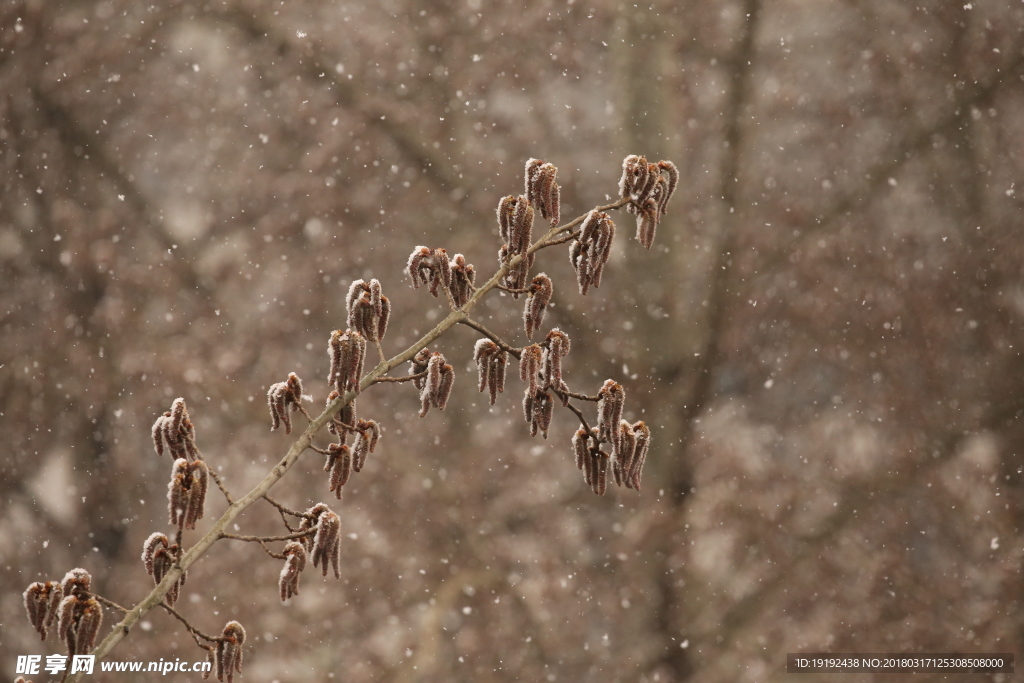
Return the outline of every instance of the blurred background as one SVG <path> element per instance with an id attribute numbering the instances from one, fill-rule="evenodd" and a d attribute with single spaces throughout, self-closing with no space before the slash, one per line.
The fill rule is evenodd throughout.
<path id="1" fill-rule="evenodd" d="M 561 326 L 575 341 L 564 365 L 569 386 L 592 395 L 609 376 L 625 384 L 627 418 L 650 423 L 655 434 L 641 493 L 617 488 L 593 496 L 572 461 L 573 414 L 559 409 L 549 439 L 530 438 L 514 371 L 495 408 L 476 392 L 472 329 L 456 328 L 435 344 L 459 373 L 448 409 L 420 418 L 412 386 L 376 386 L 360 399 L 359 414 L 382 422 L 385 437 L 336 502 L 317 454 L 308 452 L 272 495 L 294 509 L 326 501 L 343 519 L 342 580 L 306 569 L 297 599 L 278 601 L 279 563 L 255 545 L 223 540 L 191 572 L 177 607 L 208 634 L 237 618 L 247 627 L 245 681 L 780 681 L 787 652 L 1019 652 L 1024 634 L 1024 423 L 1024 277 L 1019 226 L 1024 130 L 1024 5 L 1017 3 L 761 0 L 500 3 L 490 0 L 307 2 L 169 2 L 4 0 L 0 8 L 0 435 L 0 676 L 13 680 L 16 655 L 59 653 L 57 641 L 39 642 L 21 607 L 24 587 L 80 566 L 92 571 L 97 592 L 125 606 L 137 603 L 153 586 L 139 559 L 143 539 L 167 525 L 166 489 L 171 463 L 154 455 L 149 427 L 178 395 L 187 399 L 201 450 L 237 497 L 256 484 L 292 441 L 269 427 L 265 390 L 296 371 L 319 409 L 325 398 L 329 331 L 344 325 L 344 295 L 352 279 L 377 277 L 395 307 L 384 350 L 399 353 L 441 318 L 444 303 L 410 287 L 404 263 L 416 244 L 463 252 L 484 279 L 497 267 L 496 203 L 521 189 L 524 160 L 536 156 L 557 165 L 566 220 L 614 198 L 623 156 L 674 160 L 683 176 L 650 253 L 633 240 L 633 217 L 617 212 L 618 238 L 601 287 L 580 297 L 564 246 L 539 253 L 537 267 L 556 282 L 544 327 Z M 111 659 L 205 659 L 179 624 L 157 609 L 112 654 Z M 513 345 L 523 345 L 522 302 L 493 292 L 474 314 Z M 255 505 L 239 519 L 240 534 L 281 534 L 280 518 L 269 505 Z M 194 541 L 226 508 L 213 489 Z"/>

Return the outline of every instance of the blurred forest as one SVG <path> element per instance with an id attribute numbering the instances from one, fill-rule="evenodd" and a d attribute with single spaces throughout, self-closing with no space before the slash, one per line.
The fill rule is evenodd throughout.
<path id="1" fill-rule="evenodd" d="M 60 653 L 57 641 L 39 642 L 21 606 L 24 587 L 82 565 L 93 574 L 98 593 L 131 606 L 153 587 L 139 560 L 143 540 L 167 526 L 166 489 L 171 462 L 153 455 L 149 427 L 178 395 L 187 399 L 202 451 L 237 496 L 253 487 L 292 441 L 269 428 L 266 387 L 298 372 L 319 409 L 325 397 L 329 332 L 345 323 L 345 294 L 352 279 L 378 277 L 394 308 L 385 351 L 400 352 L 446 313 L 445 303 L 410 287 L 404 260 L 418 243 L 463 253 L 485 278 L 498 266 L 495 208 L 501 195 L 521 192 L 523 162 L 535 156 L 558 165 L 565 220 L 615 197 L 623 156 L 676 161 L 683 177 L 650 253 L 633 241 L 633 217 L 617 211 L 618 238 L 601 287 L 580 297 L 565 248 L 541 251 L 536 267 L 556 282 L 544 328 L 559 326 L 574 339 L 565 378 L 575 390 L 594 394 L 608 376 L 626 386 L 626 418 L 650 423 L 655 434 L 641 493 L 618 488 L 594 497 L 572 462 L 573 415 L 558 410 L 549 439 L 529 438 L 515 376 L 493 409 L 476 390 L 472 330 L 457 327 L 436 344 L 458 371 L 449 407 L 419 420 L 417 391 L 407 385 L 375 387 L 360 399 L 360 414 L 382 422 L 384 439 L 335 506 L 318 455 L 310 452 L 272 494 L 295 509 L 326 501 L 343 516 L 342 580 L 306 571 L 299 596 L 282 605 L 277 596 L 278 563 L 253 544 L 222 541 L 191 571 L 177 607 L 207 633 L 233 617 L 247 626 L 245 681 L 781 681 L 787 652 L 1021 652 L 1024 641 L 1024 329 L 1024 254 L 1019 227 L 1024 139 L 1024 5 L 1017 3 L 761 0 L 538 1 L 522 5 L 484 0 L 346 2 L 4 0 L 0 8 L 0 435 L 0 677 L 14 679 L 15 655 Z M 205 659 L 178 622 L 156 609 L 110 656 L 114 660 Z M 474 314 L 515 345 L 523 345 L 521 302 L 494 291 Z M 256 505 L 241 517 L 240 533 L 279 533 L 280 519 L 270 505 Z M 196 538 L 225 509 L 213 489 Z"/>

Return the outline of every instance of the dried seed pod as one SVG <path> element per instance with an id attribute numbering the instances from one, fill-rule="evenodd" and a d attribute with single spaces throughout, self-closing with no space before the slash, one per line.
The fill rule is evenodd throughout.
<path id="1" fill-rule="evenodd" d="M 637 229 L 636 238 L 644 248 L 648 249 L 652 246 L 659 220 L 658 209 L 658 204 L 654 198 L 650 198 L 637 211 Z"/>
<path id="2" fill-rule="evenodd" d="M 533 333 L 542 325 L 546 309 L 553 295 L 553 283 L 546 274 L 542 273 L 534 277 L 528 293 L 523 315 L 527 338 L 532 339 Z"/>
<path id="3" fill-rule="evenodd" d="M 336 497 L 340 499 L 342 494 L 341 489 L 346 484 L 350 477 L 352 469 L 352 454 L 351 450 L 347 445 L 331 443 L 328 448 L 329 453 L 328 458 L 328 463 L 331 472 L 329 490 L 335 493 Z"/>
<path id="4" fill-rule="evenodd" d="M 299 578 L 306 565 L 307 555 L 305 548 L 300 542 L 291 541 L 285 547 L 283 553 L 286 558 L 285 563 L 279 575 L 279 587 L 281 600 L 284 601 L 293 596 L 299 594 Z"/>
<path id="5" fill-rule="evenodd" d="M 102 621 L 102 609 L 97 600 L 86 593 L 75 593 L 64 597 L 58 608 L 59 615 L 57 628 L 60 639 L 64 642 L 70 656 L 87 653 L 94 647 L 97 634 Z"/>
<path id="6" fill-rule="evenodd" d="M 441 374 L 441 382 L 434 400 L 434 406 L 440 410 L 444 410 L 451 393 L 454 381 L 454 370 L 452 365 L 448 364 L 443 364 Z"/>
<path id="7" fill-rule="evenodd" d="M 194 444 L 195 434 L 194 426 L 191 421 L 183 398 L 178 398 L 173 401 L 171 410 L 164 413 L 156 420 L 152 428 L 151 433 L 155 449 L 158 456 L 163 454 L 165 445 L 174 457 L 193 458 L 197 456 Z"/>
<path id="8" fill-rule="evenodd" d="M 384 311 L 387 303 L 387 298 L 383 296 L 380 282 L 372 278 L 369 284 L 370 288 L 370 298 L 376 314 L 378 316 L 384 315 Z"/>
<path id="9" fill-rule="evenodd" d="M 387 297 L 382 295 L 380 281 L 373 279 L 368 283 L 360 279 L 352 282 L 346 298 L 347 314 L 347 325 L 358 332 L 370 342 L 377 342 L 382 341 L 387 328 L 391 309 L 390 302 Z"/>
<path id="10" fill-rule="evenodd" d="M 637 238 L 645 248 L 650 249 L 655 236 L 656 229 L 662 217 L 667 211 L 668 202 L 678 185 L 679 171 L 672 162 L 663 160 L 655 164 L 648 164 L 645 158 L 632 155 L 625 158 L 623 165 L 623 173 L 619 182 L 620 196 L 631 198 L 626 210 L 637 216 Z"/>
<path id="11" fill-rule="evenodd" d="M 576 273 L 578 286 L 581 295 L 585 295 L 590 286 L 590 272 L 589 253 L 580 240 L 573 240 L 570 246 L 570 261 Z"/>
<path id="12" fill-rule="evenodd" d="M 179 530 L 194 530 L 196 521 L 203 517 L 205 498 L 208 486 L 209 471 L 204 461 L 200 460 L 190 462 L 180 457 L 173 465 L 171 480 L 168 487 L 168 496 L 170 524 L 177 526 Z"/>
<path id="13" fill-rule="evenodd" d="M 451 267 L 446 250 L 442 248 L 438 248 L 434 250 L 433 261 L 433 270 L 429 286 L 429 290 L 432 295 L 437 297 L 439 288 L 451 289 Z"/>
<path id="14" fill-rule="evenodd" d="M 153 576 L 155 569 L 155 563 L 154 556 L 158 549 L 162 549 L 166 550 L 170 545 L 170 541 L 165 534 L 158 532 L 154 532 L 145 540 L 142 555 L 142 559 L 148 575 Z"/>
<path id="15" fill-rule="evenodd" d="M 418 352 L 410 362 L 410 375 L 419 375 L 427 370 L 432 353 L 428 349 L 424 348 Z M 427 381 L 425 377 L 418 377 L 413 383 L 417 390 L 422 390 Z"/>
<path id="16" fill-rule="evenodd" d="M 540 159 L 532 158 L 525 163 L 524 182 L 524 193 L 532 202 L 535 195 L 535 188 L 537 184 L 538 170 L 546 163 Z"/>
<path id="17" fill-rule="evenodd" d="M 621 486 L 625 484 L 629 488 L 628 477 L 634 454 L 636 440 L 630 423 L 624 419 L 620 421 L 618 448 L 613 451 L 613 459 L 612 466 L 616 485 Z"/>
<path id="18" fill-rule="evenodd" d="M 285 427 L 286 434 L 290 434 L 292 427 L 290 413 L 299 409 L 301 400 L 311 400 L 311 396 L 303 396 L 301 379 L 294 373 L 290 373 L 287 381 L 271 385 L 267 392 L 268 403 L 272 417 L 272 426 L 271 431 L 275 430 L 283 423 Z"/>
<path id="19" fill-rule="evenodd" d="M 602 459 L 603 451 L 595 447 L 590 450 L 587 456 L 585 463 L 584 478 L 585 482 L 595 494 L 602 495 L 604 494 L 599 492 L 601 484 L 602 474 L 601 470 L 606 461 Z M 606 467 L 603 476 L 606 485 L 607 474 Z"/>
<path id="20" fill-rule="evenodd" d="M 29 620 L 33 627 L 40 635 L 40 640 L 45 640 L 48 633 L 48 629 L 58 614 L 59 606 L 63 597 L 63 591 L 60 583 L 53 581 L 46 582 L 35 582 L 29 585 L 23 595 L 26 612 Z"/>
<path id="21" fill-rule="evenodd" d="M 585 295 L 590 286 L 599 287 L 603 269 L 610 256 L 616 226 L 607 213 L 593 210 L 585 218 L 578 237 L 570 246 L 570 260 L 576 272 L 580 293 Z"/>
<path id="22" fill-rule="evenodd" d="M 618 449 L 619 435 L 619 426 L 622 414 L 625 396 L 623 387 L 612 380 L 606 380 L 598 394 L 598 423 L 599 437 L 601 441 L 613 443 L 613 452 Z"/>
<path id="23" fill-rule="evenodd" d="M 144 543 L 142 558 L 148 574 L 153 578 L 155 584 L 159 584 L 167 573 L 181 557 L 181 549 L 177 544 L 171 545 L 167 536 L 159 532 L 153 532 Z M 186 581 L 187 573 L 183 572 L 164 598 L 168 606 L 173 606 L 179 597 L 180 589 Z"/>
<path id="24" fill-rule="evenodd" d="M 454 371 L 452 366 L 446 363 L 443 355 L 437 351 L 429 354 L 425 367 L 427 375 L 420 386 L 421 409 L 419 416 L 424 417 L 432 406 L 440 410 L 444 410 L 454 382 Z M 415 361 L 421 358 L 418 354 L 414 361 L 414 370 L 418 365 Z"/>
<path id="25" fill-rule="evenodd" d="M 474 290 L 475 270 L 471 264 L 467 264 L 465 258 L 462 254 L 456 254 L 450 263 L 451 277 L 450 292 L 457 308 L 461 308 L 471 299 Z"/>
<path id="26" fill-rule="evenodd" d="M 245 630 L 238 621 L 230 621 L 225 627 L 220 637 L 217 641 L 214 657 L 214 670 L 218 680 L 233 683 L 233 678 L 236 673 L 240 675 L 243 659 L 242 649 L 246 636 Z"/>
<path id="27" fill-rule="evenodd" d="M 591 264 L 591 284 L 596 288 L 600 286 L 603 270 L 610 257 L 615 231 L 615 224 L 605 213 L 601 218 L 598 234 L 593 246 L 590 260 Z"/>
<path id="28" fill-rule="evenodd" d="M 306 531 L 312 529 L 318 529 L 319 518 L 322 513 L 330 511 L 324 503 L 320 503 L 307 510 L 304 514 L 299 527 L 299 531 Z M 314 548 L 314 534 L 308 534 L 300 539 L 308 553 L 312 553 Z"/>
<path id="29" fill-rule="evenodd" d="M 523 258 L 510 267 L 503 279 L 503 283 L 506 288 L 513 290 L 512 295 L 514 299 L 518 299 L 521 292 L 516 290 L 525 290 L 528 277 L 528 273 L 534 262 L 535 254 L 531 253 L 523 254 Z M 499 259 L 504 266 L 511 257 L 508 251 L 507 244 L 503 246 L 499 253 Z"/>
<path id="30" fill-rule="evenodd" d="M 416 246 L 409 258 L 407 266 L 407 270 L 411 278 L 413 287 L 417 290 L 421 283 L 426 284 L 430 282 L 431 267 L 429 263 L 433 253 L 431 249 L 425 246 Z"/>
<path id="31" fill-rule="evenodd" d="M 507 351 L 502 350 L 494 359 L 490 368 L 488 381 L 490 393 L 490 402 L 492 406 L 496 398 L 496 394 L 504 392 L 508 355 Z"/>
<path id="32" fill-rule="evenodd" d="M 539 390 L 531 397 L 529 393 L 524 403 L 524 411 L 527 415 L 527 420 L 530 424 L 531 430 L 531 436 L 536 436 L 539 430 L 546 440 L 553 415 L 554 402 L 550 394 L 543 390 Z"/>
<path id="33" fill-rule="evenodd" d="M 542 371 L 545 387 L 563 393 L 563 405 L 568 405 L 568 394 L 569 388 L 564 381 L 562 371 L 562 359 L 568 354 L 571 345 L 568 335 L 557 328 L 553 328 L 548 334 L 542 345 L 544 350 L 542 361 Z"/>
<path id="34" fill-rule="evenodd" d="M 526 163 L 525 176 L 525 193 L 529 202 L 541 212 L 542 217 L 549 220 L 552 226 L 557 225 L 560 219 L 559 213 L 560 191 L 555 178 L 558 169 L 552 164 L 536 159 L 531 159 Z"/>
<path id="35" fill-rule="evenodd" d="M 155 451 L 158 456 L 162 456 L 164 452 L 164 440 L 163 436 L 164 424 L 164 420 L 170 417 L 170 412 L 166 412 L 159 416 L 152 426 L 151 433 Z"/>
<path id="36" fill-rule="evenodd" d="M 674 193 L 678 184 L 679 178 L 679 172 L 675 164 L 670 161 L 662 160 L 657 163 L 660 172 L 664 172 L 667 177 L 667 185 L 665 189 L 663 205 L 660 213 L 664 216 L 667 212 L 667 204 Z"/>
<path id="37" fill-rule="evenodd" d="M 596 445 L 597 441 L 597 430 L 592 428 L 590 432 L 581 427 L 575 433 L 572 439 L 572 444 L 575 456 L 575 462 L 578 469 L 585 470 L 591 449 L 590 440 L 593 440 Z M 585 473 L 585 477 L 590 476 Z"/>
<path id="38" fill-rule="evenodd" d="M 347 329 L 343 334 L 339 329 L 332 332 L 329 342 L 329 352 L 331 360 L 328 383 L 334 386 L 340 394 L 350 391 L 358 391 L 366 353 L 366 339 L 357 331 Z"/>
<path id="39" fill-rule="evenodd" d="M 666 214 L 669 197 L 668 182 L 663 176 L 659 176 L 649 201 L 653 200 L 657 207 L 657 214 L 659 219 Z"/>
<path id="40" fill-rule="evenodd" d="M 609 454 L 603 451 L 599 451 L 597 462 L 597 476 L 593 492 L 598 495 L 605 495 L 607 488 L 607 480 L 610 458 Z"/>
<path id="41" fill-rule="evenodd" d="M 427 285 L 432 295 L 436 297 L 440 287 L 449 288 L 451 283 L 451 269 L 446 250 L 442 248 L 433 249 L 423 246 L 417 246 L 409 257 L 407 269 L 412 280 L 413 287 L 418 289 L 421 283 Z"/>
<path id="42" fill-rule="evenodd" d="M 317 530 L 313 540 L 312 557 L 313 567 L 322 566 L 323 576 L 327 576 L 329 562 L 332 566 L 336 578 L 340 579 L 340 530 L 341 524 L 339 516 L 325 507 L 318 517 Z"/>
<path id="43" fill-rule="evenodd" d="M 379 424 L 373 420 L 360 419 L 356 425 L 357 433 L 353 448 L 353 471 L 360 472 L 365 462 L 367 455 L 373 452 L 381 436 L 381 429 Z"/>
<path id="44" fill-rule="evenodd" d="M 89 594 L 91 586 L 91 576 L 88 571 L 81 568 L 75 568 L 66 573 L 61 582 L 62 596 Z"/>
<path id="45" fill-rule="evenodd" d="M 368 285 L 363 279 L 358 279 L 351 282 L 346 298 L 347 325 L 350 327 L 355 327 L 354 316 L 354 312 L 357 307 L 358 300 L 362 297 L 363 293 L 369 289 Z"/>
<path id="46" fill-rule="evenodd" d="M 635 437 L 635 445 L 634 454 L 626 481 L 626 485 L 639 491 L 643 468 L 651 442 L 651 434 L 650 429 L 643 421 L 639 421 L 632 426 L 632 430 Z"/>
<path id="47" fill-rule="evenodd" d="M 477 364 L 478 376 L 478 391 L 483 392 L 487 385 L 488 371 L 491 359 L 494 355 L 500 351 L 500 347 L 493 341 L 487 338 L 481 338 L 476 343 L 474 347 L 474 360 Z"/>
<path id="48" fill-rule="evenodd" d="M 427 366 L 427 375 L 422 389 L 420 393 L 421 405 L 420 417 L 424 417 L 428 412 L 430 407 L 434 402 L 434 398 L 440 386 L 440 376 L 444 363 L 443 356 L 434 352 L 431 356 Z"/>
<path id="49" fill-rule="evenodd" d="M 534 208 L 525 196 L 520 195 L 515 202 L 511 219 L 509 240 L 508 242 L 510 255 L 525 254 L 531 245 L 532 241 L 532 232 L 534 220 Z"/>
<path id="50" fill-rule="evenodd" d="M 646 159 L 643 157 L 635 155 L 629 155 L 623 161 L 622 167 L 623 171 L 619 181 L 619 195 L 623 198 L 635 196 L 638 187 L 642 187 L 646 181 L 648 166 Z"/>
<path id="51" fill-rule="evenodd" d="M 497 215 L 499 227 L 499 236 L 502 242 L 509 243 L 511 233 L 512 217 L 516 200 L 515 196 L 509 195 L 501 198 L 497 210 Z"/>
<path id="52" fill-rule="evenodd" d="M 494 405 L 498 393 L 503 392 L 508 357 L 507 352 L 501 349 L 496 343 L 489 339 L 483 338 L 478 340 L 474 348 L 474 359 L 477 363 L 478 375 L 478 387 L 481 392 L 488 388 L 490 405 Z"/>
<path id="53" fill-rule="evenodd" d="M 91 598 L 85 601 L 75 632 L 75 648 L 71 655 L 89 653 L 95 645 L 97 636 L 103 619 L 102 607 L 96 599 Z"/>
<path id="54" fill-rule="evenodd" d="M 529 386 L 528 392 L 533 395 L 541 385 L 541 378 L 540 376 L 542 368 L 543 350 L 539 344 L 534 344 L 524 348 L 521 353 L 520 360 L 520 377 L 522 381 L 527 382 Z"/>

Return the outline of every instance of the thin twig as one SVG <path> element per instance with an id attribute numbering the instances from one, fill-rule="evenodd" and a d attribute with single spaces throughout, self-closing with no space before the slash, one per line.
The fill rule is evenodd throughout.
<path id="1" fill-rule="evenodd" d="M 266 542 L 277 541 L 294 540 L 306 537 L 317 533 L 316 527 L 292 533 L 288 535 L 278 536 L 251 536 L 223 533 L 219 534 L 220 538 L 250 542 L 257 542 L 261 543 Z"/>
<path id="2" fill-rule="evenodd" d="M 279 513 L 285 526 L 289 532 L 293 533 L 299 530 L 298 529 L 291 527 L 285 512 L 279 509 Z"/>
<path id="3" fill-rule="evenodd" d="M 234 501 L 221 478 L 212 468 L 208 468 L 209 474 L 213 479 L 224 496 L 228 504 L 233 505 Z"/>
<path id="4" fill-rule="evenodd" d="M 181 622 L 192 635 L 200 637 L 210 642 L 219 642 L 221 638 L 209 636 L 190 624 L 182 615 L 173 608 L 165 603 L 160 603 L 160 606 Z"/>
<path id="5" fill-rule="evenodd" d="M 546 242 L 545 246 L 554 246 L 566 243 L 578 237 L 581 232 L 577 230 L 573 230 L 565 235 L 559 238 L 550 240 Z"/>
<path id="6" fill-rule="evenodd" d="M 564 392 L 564 395 L 573 398 L 580 400 L 588 401 L 593 402 L 598 402 L 601 398 L 598 396 L 591 396 L 574 392 L 569 391 L 561 392 L 556 391 L 561 397 Z"/>
<path id="7" fill-rule="evenodd" d="M 96 599 L 100 603 L 112 608 L 118 610 L 123 613 L 128 613 L 129 611 L 127 608 L 123 607 L 112 601 L 96 593 L 90 593 L 91 596 Z"/>
<path id="8" fill-rule="evenodd" d="M 396 382 L 404 382 L 413 381 L 420 378 L 426 377 L 428 371 L 423 371 L 423 372 L 407 376 L 399 377 L 377 377 L 374 381 L 374 383 Z"/>
<path id="9" fill-rule="evenodd" d="M 503 285 L 499 284 L 496 288 L 509 293 L 518 294 L 525 294 L 531 292 L 530 288 L 525 288 L 521 289 L 513 288 Z"/>
<path id="10" fill-rule="evenodd" d="M 490 331 L 480 323 L 470 318 L 466 318 L 458 322 L 480 332 L 496 343 L 500 348 L 516 358 L 520 359 L 521 353 L 521 349 L 513 347 L 505 342 L 495 334 Z"/>
<path id="11" fill-rule="evenodd" d="M 270 549 L 263 540 L 260 540 L 260 544 L 267 554 L 274 558 L 279 560 L 283 560 L 287 559 L 285 555 L 276 553 L 271 550 Z"/>
<path id="12" fill-rule="evenodd" d="M 566 396 L 577 396 L 571 392 L 563 392 L 557 389 L 551 388 L 562 400 L 563 406 L 569 409 L 576 415 L 587 434 L 590 434 L 591 429 L 582 412 L 566 399 Z"/>
<path id="13" fill-rule="evenodd" d="M 294 511 L 279 503 L 268 495 L 263 495 L 262 498 L 275 507 L 283 514 L 288 514 L 296 517 L 305 518 L 312 518 L 311 516 L 303 512 Z"/>

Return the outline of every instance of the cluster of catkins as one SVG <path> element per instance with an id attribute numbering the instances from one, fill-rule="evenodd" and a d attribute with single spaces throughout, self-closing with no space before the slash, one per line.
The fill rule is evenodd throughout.
<path id="1" fill-rule="evenodd" d="M 218 680 L 232 683 L 236 673 L 241 674 L 243 656 L 242 647 L 246 638 L 246 631 L 238 621 L 231 621 L 226 624 L 221 634 L 212 645 L 206 647 L 209 651 L 208 660 L 212 665 L 212 669 Z M 208 679 L 211 671 L 204 671 L 203 679 Z"/>
<path id="2" fill-rule="evenodd" d="M 172 544 L 164 533 L 154 532 L 148 537 L 143 546 L 142 559 L 148 575 L 152 577 L 155 584 L 159 584 L 170 569 L 182 558 L 182 547 L 177 543 Z M 165 602 L 172 607 L 180 595 L 180 590 L 187 578 L 187 572 L 183 571 L 180 576 L 165 596 Z"/>
<path id="3" fill-rule="evenodd" d="M 339 516 L 323 503 L 319 503 L 302 514 L 302 519 L 298 531 L 309 531 L 300 540 L 288 542 L 281 556 L 274 555 L 286 561 L 279 575 L 279 591 L 282 602 L 299 593 L 299 578 L 311 557 L 314 568 L 321 565 L 323 576 L 328 574 L 328 564 L 332 567 L 336 578 L 340 578 L 340 553 L 341 521 Z"/>
<path id="4" fill-rule="evenodd" d="M 311 558 L 314 567 L 321 566 L 323 576 L 327 575 L 329 562 L 333 569 L 336 579 L 340 579 L 340 545 L 341 523 L 340 517 L 332 511 L 324 503 L 319 503 L 305 512 L 299 530 L 302 531 L 315 529 L 315 533 L 303 537 L 302 542 L 307 553 Z"/>
<path id="5" fill-rule="evenodd" d="M 425 246 L 417 246 L 409 257 L 407 268 L 414 288 L 418 289 L 421 283 L 427 285 L 431 294 L 437 298 L 439 290 L 447 291 L 456 307 L 460 308 L 468 302 L 475 289 L 475 268 L 467 263 L 464 255 L 458 254 L 449 262 L 447 252 L 444 248 L 431 249 Z"/>
<path id="6" fill-rule="evenodd" d="M 196 521 L 203 517 L 205 500 L 209 477 L 209 469 L 195 445 L 195 430 L 190 418 L 183 398 L 178 398 L 173 401 L 171 410 L 158 417 L 152 428 L 152 436 L 156 453 L 161 456 L 166 448 L 177 457 L 172 466 L 172 474 L 168 489 L 168 506 L 170 523 L 180 529 L 194 529 Z"/>
<path id="7" fill-rule="evenodd" d="M 364 364 L 367 344 L 366 339 L 360 332 L 348 328 L 345 332 L 338 330 L 333 331 L 329 341 L 330 367 L 328 382 L 341 395 L 351 391 L 358 392 Z"/>
<path id="8" fill-rule="evenodd" d="M 340 438 L 340 442 L 329 444 L 324 471 L 330 472 L 330 489 L 340 500 L 342 487 L 348 482 L 352 472 L 360 473 L 368 455 L 373 452 L 381 435 L 380 425 L 375 420 L 359 419 L 353 425 L 332 420 L 332 425 Z M 351 448 L 346 444 L 348 432 L 353 432 L 357 435 Z"/>
<path id="9" fill-rule="evenodd" d="M 24 593 L 24 603 L 29 621 L 44 641 L 50 628 L 56 620 L 58 637 L 65 645 L 70 656 L 89 653 L 94 646 L 103 617 L 102 607 L 99 602 L 90 592 L 92 577 L 85 569 L 77 568 L 68 572 L 62 581 L 33 582 Z"/>
<path id="10" fill-rule="evenodd" d="M 656 163 L 648 163 L 643 156 L 631 155 L 623 160 L 623 170 L 619 183 L 620 197 L 631 199 L 626 210 L 637 217 L 637 238 L 645 248 L 649 249 L 653 242 L 657 226 L 667 211 L 667 205 L 678 184 L 679 175 L 678 170 L 672 162 L 663 160 Z"/>
<path id="11" fill-rule="evenodd" d="M 432 352 L 425 348 L 419 351 L 410 362 L 410 371 L 412 375 L 419 375 L 414 381 L 414 385 L 420 393 L 421 407 L 419 417 L 425 417 L 431 406 L 443 411 L 451 392 L 454 381 L 454 371 L 453 366 L 447 363 L 444 355 L 439 352 Z"/>
<path id="12" fill-rule="evenodd" d="M 577 238 L 573 240 L 570 249 L 570 260 L 576 273 L 580 293 L 585 295 L 591 286 L 599 288 L 604 267 L 610 257 L 612 244 L 615 233 L 615 225 L 607 213 L 593 210 L 586 215 Z"/>
<path id="13" fill-rule="evenodd" d="M 639 490 L 643 467 L 651 441 L 651 433 L 649 428 L 642 420 L 632 424 L 622 418 L 625 393 L 621 385 L 610 379 L 605 381 L 598 395 L 598 425 L 590 430 L 579 428 L 572 440 L 577 467 L 583 471 L 585 481 L 597 495 L 603 495 L 606 491 L 609 465 L 611 465 L 613 478 L 617 485 Z M 602 443 L 610 443 L 611 453 L 601 449 Z"/>
<path id="14" fill-rule="evenodd" d="M 520 261 L 510 267 L 503 283 L 517 297 L 526 286 L 529 270 L 535 261 L 535 253 L 530 251 L 535 213 L 539 211 L 543 219 L 549 220 L 551 226 L 557 225 L 560 219 L 560 189 L 555 179 L 558 170 L 554 165 L 538 159 L 531 159 L 526 162 L 524 182 L 524 194 L 517 196 L 509 195 L 500 199 L 497 211 L 499 236 L 503 243 L 499 251 L 499 261 L 503 266 L 516 256 L 521 256 Z"/>
<path id="15" fill-rule="evenodd" d="M 561 398 L 563 405 L 568 405 L 569 388 L 564 381 L 562 374 L 562 360 L 570 351 L 570 341 L 567 334 L 556 328 L 551 330 L 543 342 L 523 348 L 520 355 L 520 379 L 528 384 L 523 401 L 524 416 L 531 429 L 531 437 L 541 432 L 546 439 L 555 407 L 551 393 L 555 393 Z"/>
<path id="16" fill-rule="evenodd" d="M 373 279 L 368 283 L 360 279 L 354 281 L 351 285 L 347 297 L 347 325 L 358 332 L 367 340 L 371 342 L 377 342 L 383 340 L 387 329 L 391 308 L 389 299 L 382 294 L 382 290 L 379 280 Z"/>
<path id="17" fill-rule="evenodd" d="M 272 417 L 271 431 L 277 430 L 283 423 L 285 429 L 285 433 L 290 435 L 292 428 L 291 417 L 290 413 L 301 409 L 301 400 L 311 400 L 311 397 L 303 395 L 301 379 L 294 373 L 290 373 L 286 381 L 271 385 L 267 392 L 268 403 Z"/>

